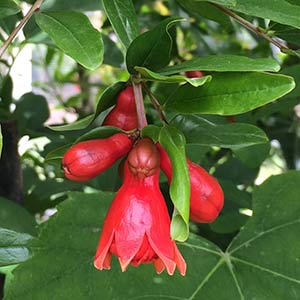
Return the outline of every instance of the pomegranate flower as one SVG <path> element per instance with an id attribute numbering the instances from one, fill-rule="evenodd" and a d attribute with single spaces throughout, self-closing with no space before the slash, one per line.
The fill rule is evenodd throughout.
<path id="1" fill-rule="evenodd" d="M 164 199 L 160 191 L 159 184 L 159 167 L 152 176 L 141 178 L 134 175 L 129 169 L 127 161 L 125 161 L 124 181 L 112 203 L 105 219 L 96 254 L 94 260 L 95 267 L 99 269 L 110 269 L 110 265 L 112 254 L 118 256 L 122 271 L 125 271 L 129 264 L 137 266 L 143 263 L 153 263 L 157 273 L 161 273 L 165 269 L 171 276 L 177 267 L 181 275 L 185 275 L 186 269 L 186 264 L 177 247 L 175 241 L 171 240 L 170 233 L 170 219 Z"/>

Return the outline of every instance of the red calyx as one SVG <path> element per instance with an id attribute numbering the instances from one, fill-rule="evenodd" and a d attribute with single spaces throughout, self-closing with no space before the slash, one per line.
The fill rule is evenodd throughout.
<path id="1" fill-rule="evenodd" d="M 114 162 L 129 152 L 132 146 L 132 140 L 125 134 L 121 133 L 117 133 L 105 139 L 97 139 L 84 141 L 74 145 L 70 148 L 67 151 L 64 155 L 62 161 L 62 166 L 66 177 L 71 180 L 78 181 L 86 181 L 95 177 L 113 165 Z"/>
<path id="2" fill-rule="evenodd" d="M 103 225 L 101 234 L 96 254 L 94 260 L 95 267 L 99 269 L 110 269 L 110 265 L 112 254 L 118 256 L 122 271 L 126 270 L 129 264 L 137 266 L 143 263 L 153 263 L 157 273 L 161 273 L 165 268 L 170 276 L 174 273 L 176 266 L 181 274 L 185 276 L 186 264 L 177 247 L 175 242 L 170 238 L 170 219 L 167 208 L 159 187 L 159 168 L 156 168 L 154 174 L 145 178 L 140 178 L 136 176 L 129 170 L 128 161 L 126 161 L 124 171 L 124 181 L 121 187 L 117 193 L 109 209 Z"/>
<path id="3" fill-rule="evenodd" d="M 186 71 L 185 74 L 188 78 L 196 78 L 203 77 L 204 75 L 204 73 L 199 70 L 195 70 L 193 71 Z"/>
<path id="4" fill-rule="evenodd" d="M 120 128 L 126 131 L 132 130 L 136 128 L 138 123 L 134 94 L 132 86 L 127 86 L 119 95 L 115 106 L 109 113 L 103 121 L 103 125 L 108 126 L 112 126 Z"/>
<path id="5" fill-rule="evenodd" d="M 201 223 L 209 223 L 214 221 L 217 217 L 223 206 L 224 201 L 224 197 L 222 189 L 217 180 L 212 176 L 203 168 L 187 159 L 188 170 L 190 177 L 190 189 L 191 187 L 190 196 L 190 216 L 191 220 Z M 168 154 L 160 144 L 157 144 L 157 147 L 160 153 L 161 158 L 160 163 L 161 168 L 166 175 L 170 184 L 172 177 L 172 166 Z"/>
<path id="6" fill-rule="evenodd" d="M 139 139 L 136 144 L 130 152 L 128 156 L 128 165 L 131 172 L 136 176 L 140 178 L 144 178 L 153 175 L 159 166 L 160 160 L 159 153 L 155 145 L 151 139 L 147 138 Z"/>

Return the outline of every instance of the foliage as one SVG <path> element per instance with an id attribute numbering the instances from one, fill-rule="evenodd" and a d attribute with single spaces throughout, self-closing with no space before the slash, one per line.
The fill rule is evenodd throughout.
<path id="1" fill-rule="evenodd" d="M 20 146 L 26 139 L 30 145 L 21 151 L 24 202 L 22 206 L 13 203 L 4 197 L 0 197 L 0 262 L 1 272 L 6 273 L 4 300 L 33 299 L 109 299 L 138 299 L 275 300 L 300 298 L 299 238 L 299 205 L 300 111 L 299 107 L 300 91 L 300 26 L 299 19 L 300 5 L 297 0 L 248 1 L 214 0 L 209 2 L 190 0 L 148 1 L 91 0 L 87 1 L 45 1 L 23 28 L 24 37 L 17 36 L 0 59 L 0 152 L 6 141 L 5 123 L 17 119 Z M 93 180 L 78 183 L 66 180 L 61 169 L 61 157 L 73 143 L 96 138 L 105 138 L 123 130 L 100 125 L 128 81 L 142 89 L 148 125 L 140 131 L 141 136 L 150 137 L 166 149 L 172 162 L 173 178 L 168 189 L 165 176 L 161 175 L 161 187 L 171 215 L 171 232 L 187 262 L 187 276 L 156 274 L 151 266 L 130 267 L 124 274 L 114 259 L 110 271 L 96 271 L 92 263 L 105 214 L 121 182 L 117 171 L 119 162 Z M 210 224 L 198 224 L 189 221 L 189 201 L 190 191 L 186 155 L 193 161 L 201 165 L 220 181 L 225 194 L 225 206 L 216 221 Z M 33 48 L 32 64 L 35 72 L 45 74 L 32 83 L 32 91 L 16 97 L 17 81 L 12 70 L 18 58 L 27 47 Z M 0 47 L 23 17 L 23 6 L 39 2 L 0 0 Z M 64 111 L 63 124 L 48 123 L 57 109 Z M 190 79 L 186 72 L 201 70 L 205 76 Z M 70 121 L 66 116 L 71 112 L 77 119 Z M 65 92 L 66 87 L 74 90 L 72 95 Z"/>

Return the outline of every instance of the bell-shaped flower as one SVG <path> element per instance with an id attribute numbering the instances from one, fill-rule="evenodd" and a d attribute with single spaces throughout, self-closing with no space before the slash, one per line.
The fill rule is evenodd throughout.
<path id="1" fill-rule="evenodd" d="M 157 273 L 161 273 L 165 268 L 169 275 L 172 275 L 177 267 L 181 275 L 185 275 L 186 269 L 186 264 L 177 247 L 175 242 L 170 238 L 170 219 L 167 208 L 159 187 L 159 168 L 156 169 L 154 175 L 143 178 L 134 175 L 129 169 L 127 159 L 124 168 L 124 181 L 121 187 L 117 193 L 109 209 L 103 225 L 102 231 L 94 261 L 95 268 L 101 269 L 110 269 L 110 265 L 112 254 L 118 256 L 122 271 L 125 271 L 129 264 L 137 266 L 143 263 L 153 263 Z"/>

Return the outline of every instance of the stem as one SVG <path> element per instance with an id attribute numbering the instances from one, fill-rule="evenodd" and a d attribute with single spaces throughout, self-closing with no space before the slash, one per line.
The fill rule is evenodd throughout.
<path id="1" fill-rule="evenodd" d="M 19 32 L 22 28 L 27 22 L 33 14 L 35 11 L 39 9 L 43 1 L 44 0 L 36 0 L 36 1 L 31 7 L 27 13 L 18 25 L 13 31 L 7 39 L 0 48 L 0 58 L 1 58 L 8 47 Z"/>
<path id="2" fill-rule="evenodd" d="M 220 5 L 214 3 L 210 3 L 228 15 L 233 18 L 238 22 L 253 32 L 267 40 L 271 43 L 278 47 L 283 53 L 290 51 L 292 49 L 290 49 L 286 46 L 278 41 L 274 39 L 267 34 L 265 33 L 259 28 L 254 25 L 250 22 L 241 17 L 230 10 Z"/>
<path id="3" fill-rule="evenodd" d="M 168 124 L 168 122 L 165 117 L 162 111 L 159 103 L 155 96 L 152 93 L 146 84 L 143 81 L 143 87 L 148 95 L 154 107 L 158 113 L 161 120 L 166 124 Z"/>
<path id="4" fill-rule="evenodd" d="M 138 123 L 138 130 L 142 130 L 146 125 L 147 127 L 147 120 L 146 118 L 144 105 L 142 92 L 142 88 L 141 83 L 138 83 L 133 80 L 132 81 L 132 82 L 134 93 L 135 100 L 137 113 Z"/>

